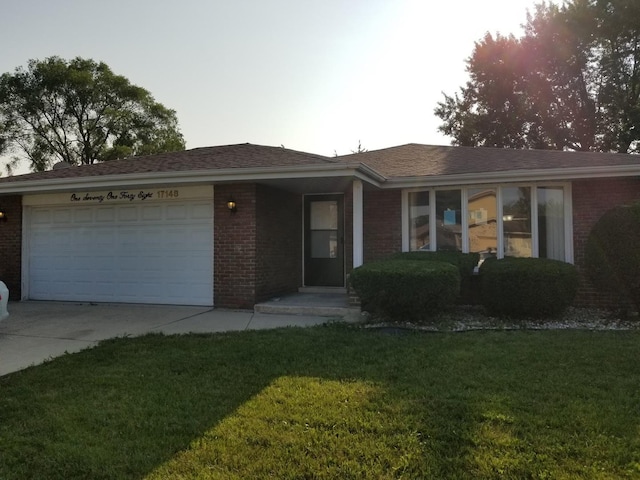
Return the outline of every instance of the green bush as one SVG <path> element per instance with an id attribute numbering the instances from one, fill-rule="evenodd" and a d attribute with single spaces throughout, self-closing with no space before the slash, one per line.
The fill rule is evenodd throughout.
<path id="1" fill-rule="evenodd" d="M 605 213 L 595 225 L 590 233 L 587 243 L 585 257 L 588 277 L 596 287 L 607 293 L 622 306 L 632 303 L 640 313 L 640 202 L 630 206 L 619 206 Z"/>
<path id="2" fill-rule="evenodd" d="M 480 257 L 478 253 L 464 253 L 456 251 L 438 251 L 434 252 L 428 251 L 414 251 L 394 254 L 391 259 L 421 261 L 439 261 L 449 263 L 455 266 L 459 269 L 460 277 L 460 291 L 457 301 L 462 304 L 473 304 L 477 296 L 474 291 L 476 282 L 473 282 L 474 270 L 478 263 Z"/>
<path id="3" fill-rule="evenodd" d="M 536 258 L 505 258 L 505 259 L 485 261 L 480 268 L 481 292 L 481 302 L 490 314 L 499 316 L 539 318 L 561 314 L 572 303 L 577 291 L 578 283 L 578 274 L 576 268 L 570 264 L 555 260 Z"/>
<path id="4" fill-rule="evenodd" d="M 457 268 L 449 263 L 403 260 L 385 260 L 365 264 L 353 270 L 350 275 L 350 284 L 360 298 L 363 310 L 369 311 L 375 316 L 381 316 L 388 320 L 398 322 L 410 321 L 419 323 L 427 321 L 429 315 L 445 309 L 454 304 L 460 288 L 460 276 Z"/>
<path id="5" fill-rule="evenodd" d="M 432 262 L 436 261 L 449 263 L 458 267 L 461 277 L 472 275 L 475 267 L 479 261 L 479 253 L 464 253 L 456 251 L 413 251 L 411 252 L 402 252 L 394 254 L 390 259 L 430 261 Z"/>

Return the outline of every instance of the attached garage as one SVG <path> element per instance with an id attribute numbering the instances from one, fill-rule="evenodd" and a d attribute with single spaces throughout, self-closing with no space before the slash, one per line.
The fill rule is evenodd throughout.
<path id="1" fill-rule="evenodd" d="M 26 241 L 23 246 L 23 280 L 27 298 L 37 300 L 80 301 L 196 305 L 213 305 L 213 186 L 203 187 L 151 189 L 130 191 L 78 192 L 24 197 L 24 230 Z"/>

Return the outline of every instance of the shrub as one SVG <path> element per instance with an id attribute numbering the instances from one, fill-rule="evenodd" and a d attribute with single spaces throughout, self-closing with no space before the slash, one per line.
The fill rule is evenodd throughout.
<path id="1" fill-rule="evenodd" d="M 541 318 L 545 316 L 552 316 L 560 314 L 572 303 L 577 291 L 578 283 L 578 274 L 576 268 L 570 264 L 555 260 L 536 258 L 507 258 L 499 260 L 489 260 L 484 262 L 480 268 L 481 292 L 481 302 L 490 314 L 500 316 Z"/>
<path id="2" fill-rule="evenodd" d="M 607 293 L 622 305 L 632 303 L 640 313 L 640 202 L 630 206 L 619 206 L 605 213 L 594 226 L 588 238 L 585 255 L 587 274 L 594 286 Z"/>
<path id="3" fill-rule="evenodd" d="M 365 264 L 353 270 L 350 275 L 351 285 L 360 298 L 363 309 L 377 316 L 382 316 L 391 321 L 401 322 L 405 321 L 424 322 L 430 314 L 443 310 L 453 305 L 459 292 L 460 276 L 457 268 L 449 263 L 402 260 L 385 260 Z"/>
<path id="4" fill-rule="evenodd" d="M 474 294 L 474 285 L 473 278 L 474 270 L 478 263 L 480 257 L 478 253 L 464 253 L 456 251 L 438 251 L 434 252 L 428 251 L 415 251 L 411 252 L 403 252 L 395 254 L 391 257 L 392 259 L 422 261 L 439 261 L 449 263 L 455 266 L 459 269 L 460 277 L 460 289 L 458 299 L 459 303 L 466 304 L 475 303 L 474 298 L 478 296 Z"/>
<path id="5" fill-rule="evenodd" d="M 461 277 L 472 275 L 475 267 L 479 261 L 479 253 L 464 253 L 456 251 L 413 251 L 411 252 L 402 252 L 394 254 L 391 258 L 393 259 L 418 261 L 428 261 L 432 262 L 436 261 L 449 263 L 458 267 Z"/>

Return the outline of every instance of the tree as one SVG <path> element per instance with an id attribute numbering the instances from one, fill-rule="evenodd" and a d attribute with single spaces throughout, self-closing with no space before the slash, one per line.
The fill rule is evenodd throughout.
<path id="1" fill-rule="evenodd" d="M 12 165 L 26 157 L 34 171 L 44 171 L 60 160 L 75 165 L 88 164 L 133 156 L 172 151 L 184 150 L 185 142 L 178 128 L 176 113 L 157 102 L 147 90 L 131 84 L 125 77 L 114 74 L 106 64 L 89 59 L 76 58 L 68 62 L 56 56 L 43 60 L 29 60 L 27 70 L 19 66 L 13 74 L 7 73 L 0 76 L 0 153 L 13 153 Z"/>
<path id="2" fill-rule="evenodd" d="M 365 153 L 369 150 L 368 149 L 363 147 L 360 140 L 359 139 L 357 148 L 356 150 L 352 150 L 351 153 L 356 154 Z"/>
<path id="3" fill-rule="evenodd" d="M 438 103 L 434 113 L 444 121 L 438 129 L 452 138 L 455 145 L 591 151 L 637 152 L 640 139 L 640 4 L 635 0 L 572 0 L 560 7 L 543 3 L 537 6 L 533 14 L 529 14 L 522 38 L 487 35 L 475 45 L 472 55 L 466 62 L 470 80 L 453 96 L 444 94 L 444 100 Z"/>

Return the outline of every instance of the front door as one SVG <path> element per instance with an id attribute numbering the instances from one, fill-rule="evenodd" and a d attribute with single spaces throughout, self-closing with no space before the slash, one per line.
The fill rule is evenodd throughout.
<path id="1" fill-rule="evenodd" d="M 343 195 L 310 195 L 305 197 L 305 286 L 323 286 L 344 287 L 344 228 Z"/>

